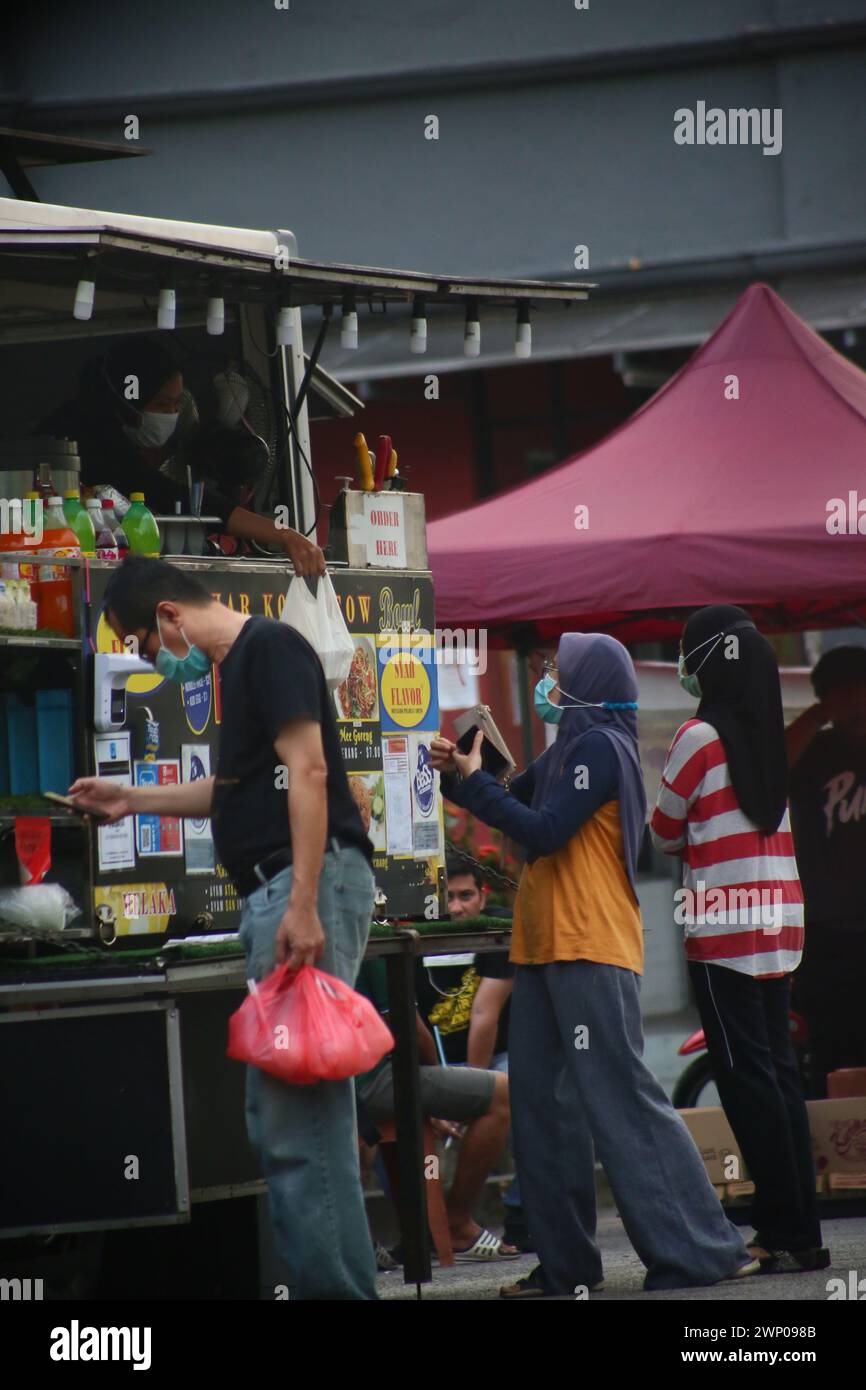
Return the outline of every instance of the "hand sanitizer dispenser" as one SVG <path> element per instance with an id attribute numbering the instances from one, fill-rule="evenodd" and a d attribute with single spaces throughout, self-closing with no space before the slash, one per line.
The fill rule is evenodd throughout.
<path id="1" fill-rule="evenodd" d="M 153 675 L 156 668 L 142 658 L 124 652 L 96 653 L 94 660 L 94 723 L 96 731 L 104 733 L 122 729 L 126 723 L 126 684 L 130 676 L 137 674 Z"/>

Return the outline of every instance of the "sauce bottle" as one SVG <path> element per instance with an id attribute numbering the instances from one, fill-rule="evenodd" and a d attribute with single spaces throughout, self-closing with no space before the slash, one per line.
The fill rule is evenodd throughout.
<path id="1" fill-rule="evenodd" d="M 100 500 L 96 498 L 90 498 L 87 502 L 87 509 L 95 534 L 95 551 L 97 559 L 115 560 L 119 558 L 117 546 L 114 535 L 109 527 L 102 510 Z"/>

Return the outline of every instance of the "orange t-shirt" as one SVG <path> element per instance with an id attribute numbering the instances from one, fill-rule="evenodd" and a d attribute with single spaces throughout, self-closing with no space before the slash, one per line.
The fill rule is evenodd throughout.
<path id="1" fill-rule="evenodd" d="M 623 840 L 618 800 L 607 801 L 560 849 L 523 867 L 514 912 L 510 958 L 516 964 L 541 964 L 559 960 L 585 959 L 642 973 L 644 954 L 641 914 L 625 866 Z"/>

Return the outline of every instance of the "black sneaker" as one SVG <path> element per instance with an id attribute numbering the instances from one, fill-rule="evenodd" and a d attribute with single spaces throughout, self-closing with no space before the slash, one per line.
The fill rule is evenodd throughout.
<path id="1" fill-rule="evenodd" d="M 819 1271 L 831 1266 L 831 1254 L 827 1247 L 811 1247 L 799 1250 L 770 1250 L 770 1259 L 761 1261 L 761 1274 L 775 1274 Z"/>

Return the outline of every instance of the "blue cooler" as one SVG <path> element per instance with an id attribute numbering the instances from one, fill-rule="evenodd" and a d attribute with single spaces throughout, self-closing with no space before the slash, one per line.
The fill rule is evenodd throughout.
<path id="1" fill-rule="evenodd" d="M 50 791 L 65 795 L 74 778 L 74 733 L 72 703 L 72 692 L 67 689 L 36 691 L 36 718 L 38 737 L 38 759 L 39 791 Z"/>
<path id="2" fill-rule="evenodd" d="M 40 792 L 37 732 L 37 713 L 35 708 L 24 703 L 17 695 L 11 693 L 6 696 L 6 706 L 10 788 L 12 795 L 24 795 Z"/>

